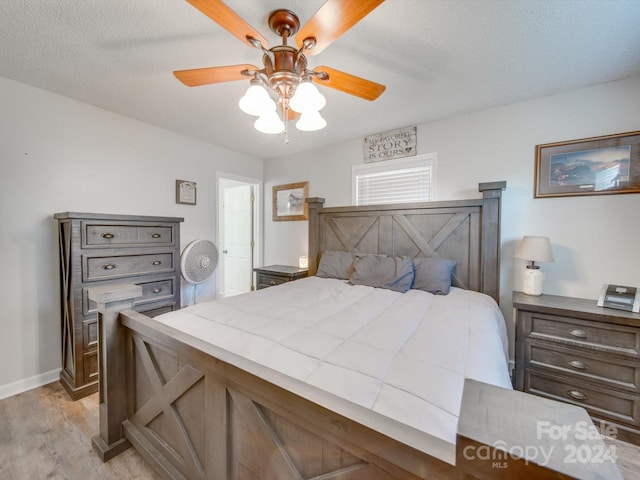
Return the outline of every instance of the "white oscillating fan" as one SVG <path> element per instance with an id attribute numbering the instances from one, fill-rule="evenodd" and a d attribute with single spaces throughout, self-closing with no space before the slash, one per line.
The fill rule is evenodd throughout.
<path id="1" fill-rule="evenodd" d="M 183 251 L 181 257 L 181 273 L 184 279 L 193 286 L 192 303 L 195 303 L 196 285 L 206 282 L 213 274 L 217 266 L 219 257 L 218 250 L 214 243 L 208 240 L 197 239 L 188 244 Z"/>

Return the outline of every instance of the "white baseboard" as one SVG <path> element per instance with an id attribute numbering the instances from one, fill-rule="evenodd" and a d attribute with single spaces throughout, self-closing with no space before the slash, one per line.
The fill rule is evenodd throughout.
<path id="1" fill-rule="evenodd" d="M 47 384 L 52 382 L 58 380 L 61 370 L 60 368 L 47 372 L 28 378 L 24 379 L 5 385 L 0 385 L 0 400 Z"/>

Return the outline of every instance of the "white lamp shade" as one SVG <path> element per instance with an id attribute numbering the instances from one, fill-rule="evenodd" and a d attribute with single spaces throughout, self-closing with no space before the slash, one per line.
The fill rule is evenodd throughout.
<path id="1" fill-rule="evenodd" d="M 515 257 L 535 262 L 555 262 L 551 248 L 549 237 L 533 236 L 524 236 L 515 251 Z"/>
<path id="2" fill-rule="evenodd" d="M 275 102 L 271 98 L 265 88 L 259 85 L 253 84 L 247 90 L 244 96 L 239 101 L 239 106 L 244 113 L 256 116 L 260 116 L 269 112 L 274 112 L 276 108 Z"/>
<path id="3" fill-rule="evenodd" d="M 308 112 L 302 113 L 296 125 L 297 128 L 302 131 L 314 131 L 322 129 L 326 126 L 326 121 L 317 111 Z"/>
<path id="4" fill-rule="evenodd" d="M 284 124 L 275 111 L 271 111 L 273 112 L 266 113 L 260 116 L 254 123 L 254 127 L 259 131 L 263 133 L 270 134 L 277 134 L 281 133 L 284 129 Z"/>
<path id="5" fill-rule="evenodd" d="M 302 83 L 298 86 L 294 95 L 290 100 L 289 106 L 295 111 L 300 113 L 313 112 L 317 112 L 323 108 L 326 104 L 326 98 L 320 93 L 315 85 L 308 81 Z"/>

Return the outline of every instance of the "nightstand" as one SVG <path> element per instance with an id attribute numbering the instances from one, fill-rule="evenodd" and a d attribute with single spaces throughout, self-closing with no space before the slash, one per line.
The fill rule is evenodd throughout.
<path id="1" fill-rule="evenodd" d="M 598 307 L 595 300 L 591 300 L 550 295 L 530 296 L 520 292 L 513 292 L 513 305 L 516 310 L 515 386 L 518 390 L 584 407 L 597 425 L 602 421 L 616 428 L 612 433 L 620 439 L 640 446 L 640 314 Z"/>
<path id="2" fill-rule="evenodd" d="M 256 281 L 258 290 L 288 282 L 302 278 L 307 277 L 309 271 L 305 268 L 301 268 L 283 265 L 272 265 L 269 266 L 254 268 L 254 272 L 256 272 Z"/>

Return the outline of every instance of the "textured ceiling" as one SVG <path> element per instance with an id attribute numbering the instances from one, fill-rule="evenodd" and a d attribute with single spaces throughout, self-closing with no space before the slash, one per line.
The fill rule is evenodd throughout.
<path id="1" fill-rule="evenodd" d="M 373 103 L 321 86 L 328 102 L 322 113 L 329 125 L 319 132 L 300 132 L 291 124 L 289 144 L 284 145 L 282 135 L 271 136 L 257 132 L 252 125 L 254 118 L 242 113 L 236 104 L 249 84 L 244 81 L 188 88 L 173 77 L 174 70 L 244 63 L 260 65 L 261 52 L 246 46 L 184 0 L 0 0 L 0 75 L 246 154 L 265 159 L 297 153 L 354 138 L 640 74 L 640 0 L 387 0 L 318 56 L 309 57 L 310 67 L 325 65 L 387 85 L 387 90 Z M 280 42 L 267 28 L 267 13 L 280 7 L 296 11 L 303 25 L 322 4 L 323 0 L 230 0 L 226 2 L 274 45 Z"/>

